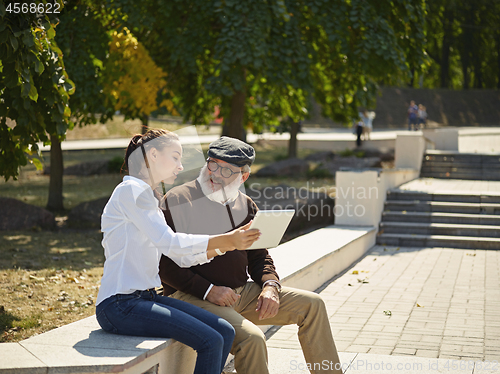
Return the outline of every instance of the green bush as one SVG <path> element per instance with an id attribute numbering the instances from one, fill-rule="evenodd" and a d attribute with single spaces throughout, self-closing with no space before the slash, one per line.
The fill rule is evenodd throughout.
<path id="1" fill-rule="evenodd" d="M 280 153 L 274 156 L 274 161 L 276 161 L 276 162 L 288 159 L 288 155 L 285 153 Z"/>
<path id="2" fill-rule="evenodd" d="M 110 173 L 120 173 L 121 169 L 122 166 L 124 161 L 123 157 L 117 156 L 108 161 L 110 162 L 108 164 L 108 169 Z"/>
<path id="3" fill-rule="evenodd" d="M 308 171 L 307 176 L 310 179 L 318 179 L 331 178 L 332 176 L 332 174 L 328 170 L 323 168 L 320 166 L 317 167 Z"/>
<path id="4" fill-rule="evenodd" d="M 345 150 L 340 152 L 339 155 L 342 157 L 347 157 L 354 156 L 360 158 L 361 158 L 365 157 L 365 151 L 355 151 L 351 149 L 345 149 Z"/>

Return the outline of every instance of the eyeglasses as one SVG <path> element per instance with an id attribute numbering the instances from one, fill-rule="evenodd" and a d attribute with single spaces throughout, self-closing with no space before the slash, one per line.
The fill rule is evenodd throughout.
<path id="1" fill-rule="evenodd" d="M 223 167 L 213 160 L 207 159 L 207 164 L 208 170 L 212 171 L 210 172 L 216 172 L 220 167 L 220 172 L 223 178 L 230 178 L 233 174 L 237 174 L 241 172 L 240 170 L 236 172 L 227 167 Z"/>

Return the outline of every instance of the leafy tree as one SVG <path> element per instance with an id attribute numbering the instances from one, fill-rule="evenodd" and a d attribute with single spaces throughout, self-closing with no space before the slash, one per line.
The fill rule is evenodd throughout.
<path id="1" fill-rule="evenodd" d="M 26 157 L 38 153 L 37 143 L 41 141 L 45 144 L 52 143 L 51 152 L 60 152 L 60 143 L 68 129 L 72 128 L 73 124 L 70 119 L 71 111 L 68 105 L 69 95 L 73 93 L 74 87 L 65 70 L 61 52 L 56 43 L 54 25 L 47 15 L 38 19 L 35 13 L 12 11 L 12 3 L 1 0 L 0 5 L 0 105 L 0 173 L 7 180 L 11 177 L 16 179 L 19 173 L 19 166 L 26 165 L 28 160 L 40 165 L 36 158 Z M 49 208 L 58 208 L 58 202 L 51 200 L 49 195 Z M 14 120 L 13 125 L 7 127 L 7 119 Z M 51 178 L 51 188 L 58 188 L 63 186 L 52 186 L 53 182 Z M 62 0 L 57 0 L 57 4 L 62 7 Z M 53 169 L 63 166 L 54 164 Z M 40 3 L 47 4 L 48 0 Z M 24 3 L 29 6 L 29 2 Z"/>
<path id="2" fill-rule="evenodd" d="M 114 113 L 114 109 L 104 91 L 103 83 L 104 65 L 108 57 L 111 38 L 109 30 L 113 28 L 115 20 L 104 6 L 106 2 L 99 0 L 69 0 L 66 4 L 63 15 L 58 20 L 56 40 L 64 56 L 66 70 L 77 88 L 69 102 L 75 124 L 79 126 L 100 122 L 104 123 L 111 118 Z"/>
<path id="3" fill-rule="evenodd" d="M 171 1 L 164 3 L 145 0 L 132 12 L 128 11 L 127 26 L 142 25 L 136 34 L 148 49 L 156 63 L 168 73 L 168 84 L 185 113 L 195 124 L 207 122 L 215 105 L 220 105 L 228 135 L 241 138 L 244 123 L 251 123 L 255 127 L 289 117 L 295 122 L 305 117 L 304 108 L 311 94 L 322 106 L 325 115 L 338 121 L 346 122 L 357 115 L 357 106 L 370 106 L 374 101 L 377 89 L 376 82 L 394 83 L 403 80 L 410 70 L 420 71 L 427 61 L 422 49 L 424 39 L 424 2 L 405 0 L 280 0 L 243 2 L 232 0 Z M 109 0 L 110 5 L 124 9 L 135 6 L 131 0 Z M 140 22 L 146 18 L 147 24 Z"/>
<path id="4" fill-rule="evenodd" d="M 126 27 L 122 32 L 113 31 L 109 57 L 105 64 L 104 91 L 111 99 L 115 110 L 119 110 L 125 115 L 125 119 L 134 118 L 141 118 L 143 125 L 143 134 L 147 129 L 149 115 L 160 107 L 165 106 L 169 112 L 177 115 L 173 102 L 166 97 L 170 97 L 171 93 L 166 86 L 166 74 L 155 64 L 142 44 L 141 45 Z M 157 103 L 158 93 L 163 99 L 161 103 Z"/>
<path id="5" fill-rule="evenodd" d="M 437 87 L 458 89 L 479 88 L 500 88 L 500 30 L 498 26 L 500 21 L 500 2 L 493 0 L 479 0 L 471 2 L 466 2 L 455 0 L 437 0 L 428 2 L 428 11 L 426 19 L 426 49 L 433 62 L 426 75 L 425 86 L 432 88 Z"/>

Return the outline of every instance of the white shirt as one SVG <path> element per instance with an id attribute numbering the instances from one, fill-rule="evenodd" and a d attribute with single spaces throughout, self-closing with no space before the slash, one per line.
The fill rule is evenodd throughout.
<path id="1" fill-rule="evenodd" d="M 96 305 L 107 298 L 116 294 L 129 294 L 137 290 L 144 290 L 160 286 L 161 282 L 158 274 L 159 270 L 159 262 L 162 254 L 170 258 L 181 267 L 187 267 L 208 262 L 206 250 L 207 250 L 209 235 L 192 235 L 180 233 L 176 233 L 168 226 L 155 198 L 151 187 L 143 181 L 134 177 L 127 176 L 115 189 L 104 209 L 101 220 L 101 229 L 103 233 L 102 243 L 105 253 L 104 271 L 97 299 Z"/>

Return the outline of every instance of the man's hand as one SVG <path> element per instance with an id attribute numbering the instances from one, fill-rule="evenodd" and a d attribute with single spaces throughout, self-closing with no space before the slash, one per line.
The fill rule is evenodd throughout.
<path id="1" fill-rule="evenodd" d="M 279 310 L 279 295 L 278 291 L 275 286 L 267 285 L 262 291 L 258 299 L 256 310 L 256 313 L 260 311 L 259 316 L 259 320 L 270 318 L 276 316 Z"/>
<path id="2" fill-rule="evenodd" d="M 240 298 L 240 295 L 234 292 L 234 290 L 228 287 L 222 286 L 216 286 L 214 285 L 205 299 L 214 304 L 221 306 L 230 306 L 234 305 L 236 301 Z"/>

